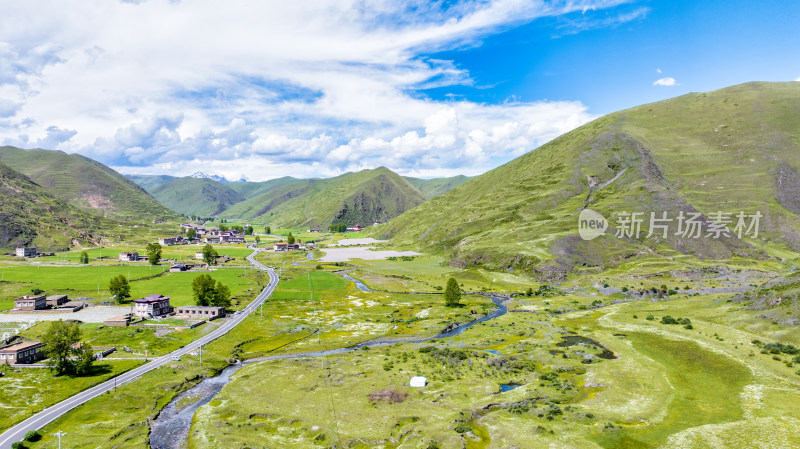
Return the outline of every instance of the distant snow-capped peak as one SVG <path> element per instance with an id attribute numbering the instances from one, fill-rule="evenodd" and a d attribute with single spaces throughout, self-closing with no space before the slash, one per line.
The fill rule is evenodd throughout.
<path id="1" fill-rule="evenodd" d="M 230 181 L 226 179 L 227 178 L 221 176 L 215 175 L 206 174 L 200 171 L 198 171 L 191 175 L 190 176 L 190 177 L 195 178 L 201 178 L 210 179 L 218 182 L 225 183 L 229 183 Z"/>

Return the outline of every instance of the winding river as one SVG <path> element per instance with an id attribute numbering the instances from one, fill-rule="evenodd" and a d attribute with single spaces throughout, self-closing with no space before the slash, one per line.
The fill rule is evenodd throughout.
<path id="1" fill-rule="evenodd" d="M 490 296 L 491 300 L 497 307 L 494 311 L 473 321 L 461 324 L 432 336 L 396 338 L 378 338 L 351 346 L 327 350 L 292 354 L 282 354 L 252 359 L 245 362 L 229 366 L 218 376 L 205 379 L 195 386 L 179 394 L 165 407 L 151 426 L 150 443 L 152 449 L 182 449 L 186 447 L 189 432 L 194 414 L 199 408 L 208 403 L 229 383 L 232 375 L 245 365 L 266 361 L 277 360 L 321 357 L 352 352 L 366 346 L 370 347 L 390 345 L 398 343 L 421 343 L 436 339 L 450 338 L 461 334 L 471 326 L 494 319 L 506 314 L 508 310 L 504 303 L 506 299 L 498 296 Z M 358 287 L 363 291 L 372 292 L 364 284 L 357 281 L 341 270 L 338 274 L 364 288 Z M 309 259 L 314 258 L 309 254 Z"/>

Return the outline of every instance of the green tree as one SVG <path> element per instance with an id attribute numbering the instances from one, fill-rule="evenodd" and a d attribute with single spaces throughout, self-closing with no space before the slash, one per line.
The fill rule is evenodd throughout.
<path id="1" fill-rule="evenodd" d="M 220 224 L 219 229 L 222 232 L 224 232 L 228 230 L 229 229 L 228 226 L 224 225 L 225 224 Z"/>
<path id="2" fill-rule="evenodd" d="M 447 282 L 444 294 L 445 302 L 448 307 L 455 307 L 460 305 L 461 293 L 460 288 L 456 279 L 451 277 Z"/>
<path id="3" fill-rule="evenodd" d="M 124 275 L 120 274 L 112 278 L 109 283 L 109 289 L 112 294 L 118 303 L 122 302 L 126 299 L 130 297 L 130 286 L 127 279 Z"/>
<path id="4" fill-rule="evenodd" d="M 66 322 L 62 320 L 58 320 L 51 323 L 46 333 L 42 336 L 41 341 L 44 345 L 44 350 L 45 354 L 50 360 L 51 364 L 51 368 L 57 375 L 70 374 L 76 374 L 76 367 L 75 356 L 79 352 L 72 346 L 80 341 L 81 333 L 79 326 L 77 322 Z M 85 346 L 81 345 L 77 348 L 82 348 Z"/>
<path id="5" fill-rule="evenodd" d="M 206 244 L 203 248 L 202 253 L 204 262 L 210 265 L 216 265 L 216 261 L 219 256 L 218 254 L 211 244 Z"/>
<path id="6" fill-rule="evenodd" d="M 213 297 L 212 297 L 210 305 L 220 307 L 229 307 L 231 304 L 231 294 L 230 289 L 219 281 L 217 281 Z"/>
<path id="7" fill-rule="evenodd" d="M 156 265 L 160 262 L 162 254 L 162 246 L 158 243 L 148 243 L 146 247 L 146 251 L 148 255 L 149 259 L 148 260 L 151 265 Z"/>
<path id="8" fill-rule="evenodd" d="M 94 360 L 94 352 L 92 346 L 87 342 L 81 343 L 81 345 L 74 349 L 74 356 L 73 360 L 74 364 L 74 373 L 79 376 L 84 376 L 91 373 Z"/>
<path id="9" fill-rule="evenodd" d="M 243 227 L 244 226 L 238 225 L 233 225 L 231 228 L 231 229 L 240 233 L 244 232 Z"/>
<path id="10" fill-rule="evenodd" d="M 191 239 L 189 240 L 196 238 L 196 236 L 197 234 L 195 229 L 194 228 L 190 228 L 186 231 L 186 235 L 187 239 Z"/>
<path id="11" fill-rule="evenodd" d="M 86 251 L 82 251 L 80 255 L 80 263 L 83 264 L 88 264 L 89 262 L 89 256 L 87 252 Z"/>
<path id="12" fill-rule="evenodd" d="M 245 228 L 245 234 L 247 235 L 251 235 L 254 233 L 254 229 L 253 226 L 249 225 Z"/>
<path id="13" fill-rule="evenodd" d="M 259 236 L 256 236 L 255 239 L 256 244 L 259 244 L 261 240 Z"/>
<path id="14" fill-rule="evenodd" d="M 289 232 L 287 238 L 287 242 L 289 245 L 293 245 L 295 242 L 295 238 L 291 232 Z"/>
<path id="15" fill-rule="evenodd" d="M 215 283 L 212 277 L 208 274 L 204 274 L 195 278 L 192 283 L 192 288 L 196 305 L 203 306 L 207 306 L 211 304 L 211 301 L 215 299 L 216 291 Z"/>
<path id="16" fill-rule="evenodd" d="M 334 223 L 329 226 L 330 233 L 331 232 L 338 233 L 342 233 L 346 232 L 347 226 L 345 223 Z"/>
<path id="17" fill-rule="evenodd" d="M 266 226 L 265 229 L 265 234 L 269 235 L 270 233 L 271 235 L 271 228 L 270 226 Z"/>

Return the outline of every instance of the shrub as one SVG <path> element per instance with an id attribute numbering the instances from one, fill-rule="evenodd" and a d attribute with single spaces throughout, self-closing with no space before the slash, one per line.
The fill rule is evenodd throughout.
<path id="1" fill-rule="evenodd" d="M 41 440 L 42 436 L 41 435 L 38 431 L 34 430 L 26 433 L 24 440 L 30 442 L 35 442 Z"/>
<path id="2" fill-rule="evenodd" d="M 458 433 L 462 434 L 471 431 L 472 429 L 470 426 L 464 423 L 459 423 L 459 424 L 455 426 L 454 430 Z"/>
<path id="3" fill-rule="evenodd" d="M 652 315 L 648 315 L 646 318 L 646 320 L 651 321 L 655 320 L 655 317 Z"/>

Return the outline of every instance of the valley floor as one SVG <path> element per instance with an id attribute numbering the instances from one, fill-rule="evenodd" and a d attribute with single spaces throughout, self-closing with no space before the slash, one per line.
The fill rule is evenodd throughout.
<path id="1" fill-rule="evenodd" d="M 212 376 L 234 361 L 342 348 L 383 338 L 400 339 L 434 335 L 455 323 L 465 323 L 496 308 L 486 296 L 463 295 L 463 307 L 445 308 L 441 287 L 453 275 L 466 291 L 512 293 L 532 288 L 533 295 L 517 295 L 505 302 L 510 313 L 470 327 L 460 335 L 418 343 L 401 343 L 318 357 L 292 358 L 251 363 L 237 370 L 221 391 L 196 410 L 185 444 L 187 448 L 306 448 L 310 447 L 459 448 L 548 447 L 557 448 L 800 448 L 800 359 L 788 349 L 776 352 L 770 343 L 798 346 L 800 331 L 795 327 L 777 324 L 733 301 L 736 289 L 747 290 L 773 276 L 768 267 L 736 268 L 700 276 L 645 262 L 599 275 L 576 276 L 560 286 L 543 286 L 515 274 L 453 268 L 430 256 L 331 263 L 307 260 L 299 254 L 262 254 L 264 264 L 284 267 L 282 282 L 268 302 L 234 331 L 204 348 L 202 367 L 197 357 L 186 357 L 78 408 L 43 429 L 44 440 L 29 447 L 52 447 L 54 431 L 63 430 L 69 448 L 145 447 L 149 442 L 150 427 L 164 406 L 206 376 Z M 375 292 L 364 292 L 334 272 L 352 269 L 349 273 Z M 661 288 L 664 283 L 671 294 L 622 294 L 622 290 Z M 408 386 L 412 376 L 426 376 L 428 383 L 423 389 Z M 179 411 L 198 399 L 190 395 L 172 404 Z"/>

